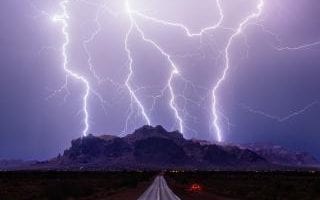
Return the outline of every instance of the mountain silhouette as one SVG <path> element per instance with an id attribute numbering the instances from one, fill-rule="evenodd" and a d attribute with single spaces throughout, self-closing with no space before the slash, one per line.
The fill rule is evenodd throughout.
<path id="1" fill-rule="evenodd" d="M 130 134 L 122 138 L 109 136 L 101 136 L 97 137 L 92 135 L 74 140 L 70 148 L 65 151 L 63 155 L 57 160 L 61 165 L 70 166 L 77 166 L 102 168 L 111 169 L 203 169 L 207 170 L 220 169 L 245 169 L 265 167 L 271 165 L 268 161 L 253 151 L 246 149 L 242 149 L 236 146 L 225 146 L 214 144 L 205 144 L 192 140 L 186 140 L 178 131 L 170 132 L 166 131 L 162 126 L 143 126 Z"/>
<path id="2" fill-rule="evenodd" d="M 302 153 L 290 151 L 282 147 L 273 145 L 261 145 L 253 144 L 240 146 L 236 145 L 217 144 L 206 141 L 198 140 L 187 140 L 177 131 L 169 132 L 161 126 L 143 126 L 132 133 L 124 137 L 120 137 L 108 135 L 96 136 L 90 135 L 76 139 L 71 142 L 71 147 L 65 150 L 63 154 L 53 159 L 41 162 L 14 162 L 6 161 L 0 162 L 0 169 L 33 169 L 66 170 L 167 170 L 171 169 L 186 170 L 272 170 L 295 169 L 303 167 L 317 166 L 319 163 L 314 157 L 307 153 Z"/>

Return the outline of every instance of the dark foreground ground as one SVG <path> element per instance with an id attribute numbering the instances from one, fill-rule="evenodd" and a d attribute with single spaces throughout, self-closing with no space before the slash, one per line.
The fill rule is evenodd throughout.
<path id="1" fill-rule="evenodd" d="M 310 200 L 320 200 L 320 173 L 312 172 L 195 172 L 184 172 L 175 173 L 171 172 L 166 174 L 167 181 L 171 189 L 183 200 L 199 200 L 228 199 L 272 200 Z"/>
<path id="2" fill-rule="evenodd" d="M 157 172 L 0 172 L 0 200 L 66 200 L 75 200 L 73 199 L 90 200 L 136 200 L 141 195 L 152 182 Z"/>
<path id="3" fill-rule="evenodd" d="M 102 199 L 111 200 L 136 200 L 147 188 L 152 183 L 153 179 L 158 173 L 156 172 L 0 172 L 0 200 L 14 200 L 27 199 L 34 200 L 51 199 L 58 200 L 62 199 L 71 200 L 75 199 L 92 200 L 98 200 Z M 235 172 L 167 172 L 165 177 L 171 189 L 183 200 L 246 199 L 262 200 L 267 199 L 285 199 L 292 200 L 297 199 L 306 200 L 311 199 L 320 200 L 320 173 L 304 172 Z M 195 187 L 191 190 L 193 184 L 201 188 Z"/>

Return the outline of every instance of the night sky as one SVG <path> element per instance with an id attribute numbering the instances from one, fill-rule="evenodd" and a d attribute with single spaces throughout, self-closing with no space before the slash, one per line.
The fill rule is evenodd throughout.
<path id="1" fill-rule="evenodd" d="M 229 50 L 230 67 L 217 93 L 217 112 L 224 143 L 244 144 L 249 143 L 266 143 L 283 145 L 293 150 L 306 151 L 320 158 L 320 12 L 320 2 L 316 0 L 265 0 L 261 16 L 249 21 L 238 36 L 233 40 Z M 62 23 L 53 20 L 54 15 L 61 15 L 63 11 L 60 0 L 2 0 L 0 10 L 0 64 L 1 68 L 0 81 L 0 159 L 47 159 L 55 156 L 69 146 L 71 140 L 82 136 L 84 125 L 83 98 L 86 89 L 84 84 L 70 76 L 66 79 L 66 73 L 63 68 L 63 52 L 62 48 L 65 38 L 62 32 Z M 97 134 L 125 135 L 147 123 L 140 107 L 130 93 L 127 82 L 141 103 L 152 125 L 160 124 L 170 131 L 179 129 L 179 121 L 170 105 L 171 94 L 167 86 L 172 70 L 169 60 L 152 44 L 145 41 L 134 26 L 127 38 L 127 46 L 131 52 L 133 72 L 128 82 L 130 60 L 125 47 L 125 40 L 131 25 L 130 16 L 126 9 L 126 2 L 122 0 L 69 0 L 67 6 L 69 43 L 66 50 L 69 68 L 86 79 L 90 85 L 90 93 L 88 98 L 89 126 L 88 133 Z M 183 122 L 184 137 L 215 141 L 217 137 L 213 124 L 212 105 L 212 90 L 221 76 L 225 66 L 225 49 L 229 39 L 244 18 L 257 11 L 258 0 L 220 0 L 224 16 L 222 23 L 218 28 L 206 32 L 200 37 L 189 37 L 181 27 L 161 24 L 137 15 L 132 17 L 147 38 L 155 42 L 169 56 L 180 72 L 171 82 L 175 99 L 174 104 Z M 160 20 L 183 24 L 193 33 L 197 33 L 205 27 L 212 26 L 219 21 L 219 10 L 216 0 L 155 0 L 129 0 L 131 9 Z"/>

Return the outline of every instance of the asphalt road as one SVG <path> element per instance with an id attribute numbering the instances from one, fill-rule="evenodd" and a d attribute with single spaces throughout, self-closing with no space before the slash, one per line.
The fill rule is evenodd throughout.
<path id="1" fill-rule="evenodd" d="M 180 198 L 175 195 L 168 186 L 163 176 L 157 176 L 152 184 L 138 199 L 139 200 L 180 200 Z"/>

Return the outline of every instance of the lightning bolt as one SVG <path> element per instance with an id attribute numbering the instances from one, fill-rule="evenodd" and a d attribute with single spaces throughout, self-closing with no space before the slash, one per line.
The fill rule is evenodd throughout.
<path id="1" fill-rule="evenodd" d="M 315 41 L 317 42 L 302 44 L 298 46 L 286 47 L 280 47 L 276 48 L 276 50 L 281 51 L 285 51 L 285 50 L 289 51 L 293 51 L 298 50 L 307 49 L 320 45 L 320 41 Z"/>
<path id="2" fill-rule="evenodd" d="M 135 10 L 132 10 L 127 1 L 127 10 L 130 15 L 130 19 L 133 23 L 142 36 L 144 40 L 150 43 L 154 46 L 168 59 L 170 63 L 173 67 L 172 73 L 168 82 L 168 86 L 170 89 L 171 96 L 170 107 L 175 111 L 176 117 L 180 123 L 180 131 L 183 132 L 182 119 L 179 115 L 178 109 L 174 103 L 175 95 L 173 91 L 172 80 L 176 74 L 180 74 L 176 66 L 172 60 L 170 55 L 165 52 L 158 44 L 151 40 L 145 37 L 143 32 L 134 20 L 132 15 L 136 15 L 152 22 L 161 24 L 167 26 L 171 26 L 179 28 L 183 30 L 188 37 L 202 37 L 204 33 L 220 28 L 224 18 L 223 10 L 221 4 L 221 0 L 216 0 L 216 2 L 219 12 L 220 17 L 216 24 L 202 29 L 196 33 L 191 32 L 188 27 L 180 23 L 166 21 L 149 16 Z M 212 105 L 213 125 L 215 129 L 216 137 L 217 141 L 220 142 L 223 140 L 222 135 L 222 131 L 219 124 L 220 117 L 217 110 L 217 93 L 223 82 L 225 80 L 230 67 L 230 57 L 229 52 L 234 40 L 236 39 L 238 35 L 242 34 L 243 30 L 248 24 L 252 19 L 257 18 L 261 15 L 264 3 L 264 0 L 258 0 L 257 11 L 246 17 L 243 21 L 241 21 L 238 27 L 230 37 L 228 40 L 227 45 L 224 51 L 225 57 L 225 64 L 224 69 L 222 75 L 218 79 L 212 90 Z"/>
<path id="3" fill-rule="evenodd" d="M 100 32 L 102 28 L 100 23 L 99 20 L 99 19 L 102 14 L 102 12 L 104 8 L 104 6 L 102 6 L 98 11 L 94 19 L 94 23 L 95 23 L 97 27 L 91 34 L 88 38 L 83 41 L 83 49 L 84 49 L 86 54 L 88 58 L 87 62 L 88 62 L 90 72 L 91 72 L 96 80 L 98 80 L 99 85 L 102 81 L 102 78 L 97 74 L 95 70 L 94 65 L 92 62 L 92 60 L 91 53 L 90 53 L 88 45 L 95 39 Z"/>
<path id="4" fill-rule="evenodd" d="M 221 76 L 219 77 L 217 82 L 212 91 L 212 98 L 213 104 L 212 108 L 213 120 L 213 124 L 216 131 L 217 139 L 218 142 L 222 142 L 223 138 L 222 137 L 222 131 L 219 125 L 220 118 L 218 113 L 217 110 L 218 99 L 217 94 L 222 84 L 226 78 L 228 72 L 231 66 L 230 65 L 230 53 L 229 53 L 234 40 L 241 34 L 243 33 L 243 31 L 249 22 L 253 19 L 257 18 L 261 15 L 263 10 L 264 2 L 263 0 L 259 0 L 258 2 L 259 2 L 257 6 L 257 11 L 253 13 L 248 16 L 240 23 L 238 27 L 228 40 L 227 45 L 224 51 L 225 57 L 225 63 L 223 72 Z"/>
<path id="5" fill-rule="evenodd" d="M 205 33 L 209 31 L 212 31 L 218 28 L 219 28 L 223 21 L 224 17 L 223 10 L 221 6 L 221 0 L 216 0 L 216 2 L 219 12 L 220 17 L 217 23 L 211 26 L 203 28 L 199 32 L 193 33 L 186 25 L 179 23 L 171 22 L 160 19 L 155 18 L 151 16 L 149 16 L 137 11 L 138 10 L 132 10 L 129 6 L 129 11 L 130 13 L 141 17 L 147 20 L 153 21 L 153 22 L 161 24 L 167 26 L 171 26 L 176 27 L 181 29 L 185 32 L 188 37 L 196 37 L 201 36 Z"/>
<path id="6" fill-rule="evenodd" d="M 250 112 L 255 114 L 260 115 L 269 119 L 274 120 L 280 123 L 287 121 L 304 113 L 309 110 L 315 106 L 320 104 L 320 102 L 319 101 L 315 101 L 307 105 L 301 109 L 296 111 L 292 111 L 291 113 L 286 116 L 282 117 L 277 116 L 268 114 L 269 113 L 263 112 L 264 111 L 254 109 L 246 105 L 242 104 L 240 106 Z"/>
<path id="7" fill-rule="evenodd" d="M 180 132 L 183 133 L 188 128 L 185 124 L 179 107 L 176 102 L 177 98 L 182 98 L 186 101 L 196 104 L 200 104 L 182 95 L 176 95 L 174 88 L 174 80 L 178 77 L 182 79 L 189 84 L 193 85 L 191 82 L 183 78 L 178 67 L 173 60 L 173 56 L 166 52 L 157 42 L 146 36 L 142 28 L 136 20 L 136 17 L 169 27 L 173 27 L 181 29 L 188 38 L 201 37 L 208 32 L 212 32 L 220 28 L 227 29 L 232 31 L 231 35 L 228 37 L 226 46 L 223 50 L 223 57 L 224 63 L 222 72 L 210 91 L 212 104 L 211 109 L 212 120 L 211 122 L 214 129 L 216 140 L 221 143 L 224 140 L 223 135 L 223 131 L 220 124 L 222 120 L 228 121 L 228 118 L 219 111 L 219 98 L 218 94 L 224 82 L 227 78 L 231 65 L 231 50 L 235 40 L 244 33 L 246 27 L 255 19 L 259 18 L 263 12 L 264 4 L 264 0 L 257 0 L 256 10 L 251 13 L 240 21 L 236 29 L 226 28 L 222 26 L 225 17 L 222 5 L 222 0 L 215 0 L 219 14 L 219 18 L 215 24 L 202 28 L 199 32 L 194 32 L 185 25 L 177 22 L 167 21 L 150 16 L 131 8 L 128 0 L 125 3 L 126 12 L 130 21 L 130 26 L 125 36 L 124 45 L 128 61 L 129 72 L 124 84 L 128 91 L 131 99 L 130 108 L 130 112 L 126 120 L 126 130 L 128 130 L 128 123 L 131 117 L 134 113 L 134 105 L 137 106 L 142 117 L 146 124 L 151 125 L 152 121 L 150 117 L 150 112 L 144 105 L 137 95 L 137 91 L 143 88 L 134 89 L 131 83 L 134 75 L 134 59 L 130 47 L 130 37 L 133 31 L 137 31 L 141 37 L 143 41 L 151 45 L 160 52 L 163 57 L 168 61 L 171 67 L 171 72 L 165 86 L 160 95 L 153 98 L 156 99 L 163 95 L 164 92 L 168 90 L 170 95 L 169 105 L 174 114 Z M 64 38 L 64 42 L 62 46 L 63 68 L 67 75 L 67 79 L 71 77 L 81 82 L 85 87 L 85 92 L 82 99 L 83 103 L 82 108 L 84 115 L 84 128 L 82 132 L 83 136 L 87 135 L 89 128 L 88 98 L 91 93 L 102 99 L 95 91 L 90 88 L 89 81 L 83 76 L 75 71 L 70 69 L 67 50 L 70 42 L 70 35 L 68 31 L 69 26 L 68 21 L 69 17 L 67 7 L 71 0 L 65 0 L 59 3 L 63 14 L 54 16 L 53 21 L 62 23 L 62 31 Z M 108 8 L 105 3 L 98 12 L 94 20 L 97 27 L 87 39 L 83 41 L 83 47 L 88 58 L 89 69 L 95 78 L 99 83 L 104 80 L 95 71 L 88 45 L 93 41 L 102 28 L 99 19 L 104 8 L 113 15 L 118 15 Z M 289 115 L 285 117 L 279 117 L 268 114 L 264 112 L 245 107 L 249 111 L 280 122 L 286 121 L 304 112 L 320 102 L 317 101 L 312 103 L 301 110 L 293 112 Z M 306 49 L 320 45 L 320 41 L 302 44 L 298 46 L 276 47 L 277 51 L 290 51 Z M 276 35 L 265 29 L 261 24 L 255 24 L 262 27 L 265 32 L 276 36 Z M 193 116 L 186 112 L 185 114 L 192 118 Z M 83 1 L 92 4 L 89 1 L 81 0 Z M 277 42 L 280 40 L 277 35 Z M 153 103 L 151 110 L 153 110 L 154 105 Z"/>
<path id="8" fill-rule="evenodd" d="M 69 64 L 68 49 L 70 42 L 70 35 L 68 31 L 69 27 L 68 21 L 69 17 L 68 11 L 67 7 L 70 2 L 69 0 L 64 0 L 59 3 L 59 5 L 62 11 L 62 14 L 60 14 L 53 16 L 52 21 L 61 23 L 62 27 L 61 31 L 63 36 L 64 36 L 64 42 L 62 46 L 63 68 L 63 69 L 66 73 L 66 84 L 64 85 L 68 85 L 67 84 L 68 77 L 71 77 L 81 82 L 85 87 L 85 92 L 82 98 L 83 103 L 82 106 L 82 110 L 84 114 L 84 127 L 82 131 L 82 135 L 85 136 L 87 135 L 89 128 L 89 121 L 88 104 L 88 100 L 90 92 L 90 86 L 89 82 L 85 77 L 81 75 L 69 68 Z"/>
<path id="9" fill-rule="evenodd" d="M 103 15 L 105 11 L 109 11 L 107 12 L 112 15 L 114 14 L 108 9 L 107 4 L 110 1 L 105 1 L 105 2 L 102 6 L 94 4 L 92 4 L 89 2 L 81 0 L 85 3 L 89 5 L 99 6 L 98 10 L 93 21 L 97 28 L 93 30 L 89 36 L 89 37 L 84 40 L 82 44 L 83 46 L 84 51 L 87 57 L 87 61 L 89 68 L 89 70 L 93 76 L 97 81 L 99 85 L 105 80 L 100 77 L 96 71 L 94 66 L 93 61 L 90 50 L 89 49 L 89 44 L 95 40 L 95 39 L 101 31 L 102 30 L 102 26 L 99 20 L 102 15 Z M 107 115 L 107 110 L 105 106 L 105 104 L 109 103 L 96 91 L 92 89 L 91 88 L 91 93 L 98 98 L 99 102 L 100 100 L 100 105 L 103 110 L 105 115 Z M 107 80 L 114 85 L 116 85 L 114 81 L 110 79 Z"/>
<path id="10" fill-rule="evenodd" d="M 252 25 L 255 25 L 261 28 L 262 31 L 268 34 L 273 37 L 278 44 L 279 45 L 275 46 L 273 44 L 273 48 L 278 51 L 296 51 L 301 50 L 310 49 L 314 47 L 316 47 L 320 45 L 320 41 L 316 41 L 309 43 L 303 43 L 299 45 L 295 46 L 286 46 L 282 45 L 283 42 L 279 35 L 275 33 L 270 30 L 268 30 L 265 26 L 261 24 L 256 23 Z"/>
<path id="11" fill-rule="evenodd" d="M 131 9 L 130 5 L 128 1 L 126 3 L 126 9 L 128 13 L 130 19 L 131 25 L 130 32 L 134 27 L 138 31 L 144 41 L 151 44 L 153 46 L 167 59 L 170 64 L 172 68 L 169 78 L 167 82 L 166 88 L 164 88 L 162 94 L 168 88 L 170 95 L 169 107 L 173 110 L 177 123 L 178 121 L 179 131 L 184 134 L 185 127 L 184 122 L 177 106 L 176 101 L 177 96 L 175 94 L 174 90 L 173 81 L 175 77 L 180 76 L 184 81 L 189 82 L 189 81 L 184 79 L 181 75 L 178 68 L 172 59 L 172 56 L 165 51 L 161 46 L 151 39 L 146 37 L 144 33 L 140 27 L 135 20 L 134 16 L 137 16 L 146 20 L 152 21 L 152 22 L 160 24 L 167 26 L 170 26 L 182 29 L 188 37 L 201 37 L 205 32 L 212 31 L 218 28 L 221 24 L 224 18 L 223 11 L 221 5 L 221 0 L 216 0 L 219 13 L 220 17 L 217 23 L 211 26 L 203 28 L 199 32 L 195 33 L 191 32 L 188 27 L 180 23 L 170 22 L 155 18 L 144 14 L 136 10 Z M 129 89 L 140 108 L 143 112 L 145 110 L 142 105 L 135 97 L 133 93 L 131 87 Z M 132 64 L 132 59 L 130 55 L 130 51 L 127 50 L 130 60 L 130 64 Z M 149 117 L 144 116 L 146 120 Z M 127 39 L 126 42 L 127 45 Z"/>
<path id="12" fill-rule="evenodd" d="M 146 37 L 144 33 L 135 20 L 133 16 L 134 13 L 138 14 L 138 12 L 131 9 L 128 1 L 126 1 L 126 10 L 128 14 L 130 21 L 130 29 L 126 37 L 126 41 L 125 42 L 126 46 L 126 50 L 128 54 L 130 62 L 130 73 L 127 80 L 126 84 L 132 96 L 140 108 L 144 117 L 148 124 L 150 124 L 150 120 L 148 116 L 146 115 L 145 110 L 143 106 L 139 100 L 137 98 L 135 94 L 128 84 L 131 78 L 133 72 L 132 70 L 132 66 L 133 60 L 131 56 L 131 52 L 128 47 L 128 38 L 134 27 L 137 31 L 138 31 L 144 41 L 150 44 L 156 48 L 164 57 L 166 57 L 172 68 L 168 82 L 166 88 L 168 88 L 170 93 L 171 98 L 169 104 L 174 113 L 179 125 L 179 130 L 182 134 L 184 131 L 183 120 L 179 113 L 175 100 L 176 99 L 172 83 L 175 77 L 176 76 L 180 74 L 180 73 L 177 67 L 173 61 L 170 55 L 163 50 L 156 42 Z"/>
<path id="13" fill-rule="evenodd" d="M 133 31 L 134 26 L 134 22 L 130 14 L 130 27 L 127 33 L 126 32 L 125 43 L 125 49 L 127 53 L 129 62 L 129 73 L 125 82 L 125 84 L 127 88 L 129 91 L 131 98 L 131 114 L 129 114 L 127 119 L 126 122 L 126 131 L 128 128 L 128 122 L 129 118 L 133 111 L 132 107 L 133 103 L 132 101 L 136 101 L 135 102 L 138 106 L 146 123 L 149 125 L 151 125 L 151 121 L 148 115 L 147 114 L 145 109 L 143 105 L 137 96 L 135 92 L 132 88 L 130 82 L 133 75 L 133 62 L 132 53 L 130 49 L 128 44 L 129 40 L 129 36 L 130 36 L 132 31 Z M 129 9 L 129 4 L 127 1 L 127 9 Z"/>
<path id="14" fill-rule="evenodd" d="M 89 69 L 91 73 L 97 81 L 99 85 L 100 84 L 105 81 L 107 80 L 109 82 L 113 85 L 118 87 L 120 86 L 116 82 L 109 78 L 101 78 L 96 71 L 94 66 L 93 61 L 90 50 L 89 49 L 89 44 L 93 42 L 101 31 L 102 29 L 102 25 L 99 20 L 105 13 L 106 12 L 112 16 L 114 17 L 118 17 L 118 13 L 116 13 L 108 7 L 109 0 L 104 0 L 104 3 L 101 5 L 90 2 L 83 0 L 79 0 L 82 2 L 86 3 L 86 4 L 95 6 L 99 7 L 97 12 L 93 20 L 94 23 L 96 27 L 91 33 L 88 38 L 85 39 L 82 44 L 85 52 L 88 58 L 87 62 L 89 66 Z M 102 98 L 98 93 L 94 94 L 100 99 L 102 99 Z"/>

